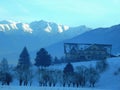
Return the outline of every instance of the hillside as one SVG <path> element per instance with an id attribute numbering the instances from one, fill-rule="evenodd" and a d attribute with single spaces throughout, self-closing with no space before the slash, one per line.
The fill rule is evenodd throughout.
<path id="1" fill-rule="evenodd" d="M 106 71 L 102 73 L 100 79 L 96 85 L 96 89 L 97 88 L 108 90 L 119 90 L 120 88 L 119 81 L 120 83 L 120 79 L 119 75 L 120 77 L 120 73 L 118 70 L 120 67 L 120 57 L 116 57 L 118 58 L 108 58 L 107 61 L 108 65 L 108 69 Z M 72 63 L 75 69 L 77 66 L 84 66 L 88 67 L 93 66 L 93 68 L 96 64 L 96 61 L 90 61 L 86 62 L 82 62 Z M 66 64 L 61 64 L 63 65 L 57 65 L 51 66 L 49 67 L 53 70 L 57 68 L 57 69 L 62 70 L 63 70 Z M 115 72 L 119 72 L 116 76 L 115 73 Z"/>
<path id="2" fill-rule="evenodd" d="M 86 43 L 95 44 L 93 43 L 102 44 L 111 44 L 112 46 L 112 52 L 113 54 L 117 54 L 120 53 L 120 42 L 119 44 L 120 38 L 120 34 L 119 36 L 120 30 L 120 25 L 116 25 L 111 27 L 105 28 L 99 28 L 89 31 L 86 32 L 71 39 L 70 39 L 60 42 L 48 47 L 49 52 L 55 56 L 55 55 L 58 56 L 63 56 L 64 54 L 63 47 L 64 43 Z M 55 50 L 54 52 L 52 51 Z"/>

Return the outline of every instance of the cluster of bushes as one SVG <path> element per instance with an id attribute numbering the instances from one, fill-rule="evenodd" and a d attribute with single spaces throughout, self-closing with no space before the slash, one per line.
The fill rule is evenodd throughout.
<path id="1" fill-rule="evenodd" d="M 3 59 L 0 63 L 0 81 L 2 85 L 8 85 L 15 79 L 17 79 L 20 86 L 24 85 L 25 86 L 29 85 L 31 86 L 33 82 L 37 81 L 40 87 L 41 86 L 53 86 L 53 87 L 57 85 L 64 86 L 62 87 L 69 86 L 67 87 L 73 86 L 80 87 L 78 86 L 84 87 L 87 85 L 91 86 L 89 87 L 94 87 L 96 82 L 98 81 L 100 77 L 100 73 L 101 73 L 106 70 L 107 66 L 107 63 L 104 61 L 97 62 L 96 67 L 94 67 L 90 66 L 89 68 L 84 66 L 79 66 L 75 68 L 71 63 L 67 63 L 63 70 L 52 70 L 46 67 L 52 64 L 51 63 L 52 59 L 50 54 L 43 48 L 42 48 L 37 52 L 35 60 L 35 62 L 33 65 L 30 61 L 29 54 L 26 47 L 25 47 L 21 53 L 19 57 L 18 64 L 14 67 L 10 67 L 8 64 L 6 59 Z M 56 60 L 57 62 L 57 59 Z M 37 68 L 34 68 L 35 67 Z"/>

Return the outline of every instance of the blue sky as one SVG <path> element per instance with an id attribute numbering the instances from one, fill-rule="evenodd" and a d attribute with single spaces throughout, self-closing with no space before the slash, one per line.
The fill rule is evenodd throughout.
<path id="1" fill-rule="evenodd" d="M 120 0 L 0 0 L 0 20 L 11 20 L 16 21 L 29 22 L 37 20 L 44 20 L 52 22 L 57 22 L 55 23 L 63 24 L 71 26 L 85 25 L 92 28 L 101 27 L 105 27 L 113 25 L 118 24 L 120 23 Z"/>

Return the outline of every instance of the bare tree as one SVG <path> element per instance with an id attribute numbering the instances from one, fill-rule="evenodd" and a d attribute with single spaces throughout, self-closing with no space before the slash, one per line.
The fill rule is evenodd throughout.
<path id="1" fill-rule="evenodd" d="M 100 76 L 96 69 L 92 67 L 90 67 L 89 70 L 89 81 L 90 87 L 95 87 L 95 83 L 99 80 Z"/>
<path id="2" fill-rule="evenodd" d="M 98 61 L 96 64 L 96 70 L 100 73 L 105 72 L 103 71 L 107 70 L 108 66 L 108 64 L 106 60 L 100 60 L 102 61 Z"/>
<path id="3" fill-rule="evenodd" d="M 88 68 L 84 66 L 81 66 L 77 67 L 77 74 L 76 75 L 78 79 L 76 83 L 78 84 L 77 87 L 79 85 L 83 87 L 86 85 L 88 78 Z"/>
<path id="4" fill-rule="evenodd" d="M 6 84 L 9 85 L 10 83 L 11 81 L 12 83 L 12 76 L 10 72 L 9 73 L 10 69 L 7 61 L 7 59 L 3 58 L 3 59 L 0 63 L 0 80 L 2 83 L 2 85 Z"/>

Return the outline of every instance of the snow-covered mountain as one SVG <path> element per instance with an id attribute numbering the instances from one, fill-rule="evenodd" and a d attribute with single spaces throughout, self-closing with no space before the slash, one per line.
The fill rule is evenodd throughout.
<path id="1" fill-rule="evenodd" d="M 23 30 L 25 32 L 32 33 L 33 30 L 30 28 L 29 24 L 16 22 L 11 21 L 7 21 L 3 20 L 5 21 L 0 21 L 0 31 L 6 32 L 10 31 L 19 30 Z"/>
<path id="2" fill-rule="evenodd" d="M 88 43 L 92 44 L 96 43 L 101 44 L 111 44 L 112 46 L 112 52 L 113 54 L 117 54 L 120 53 L 120 25 L 116 25 L 111 27 L 105 28 L 99 28 L 89 31 L 86 32 L 71 39 L 70 39 L 60 42 L 48 47 L 47 49 L 48 49 L 50 53 L 51 51 L 51 54 L 58 56 L 64 55 L 64 50 L 63 52 L 64 48 L 63 46 L 65 42 L 70 43 Z M 54 53 L 53 51 L 54 49 Z"/>
<path id="3" fill-rule="evenodd" d="M 57 23 L 48 22 L 41 20 L 42 21 L 37 21 L 30 23 L 30 27 L 36 31 L 34 32 L 39 32 L 41 30 L 51 33 L 61 33 L 65 31 L 69 30 L 70 27 L 65 25 L 55 24 Z"/>
<path id="4" fill-rule="evenodd" d="M 12 59 L 16 59 L 13 57 L 17 56 L 18 58 L 19 54 L 24 46 L 27 46 L 28 50 L 31 51 L 35 51 L 41 48 L 42 47 L 46 47 L 55 43 L 68 39 L 72 38 L 89 30 L 91 30 L 91 29 L 86 27 L 86 26 L 71 27 L 64 25 L 58 24 L 51 22 L 49 22 L 41 20 L 42 21 L 36 21 L 29 23 L 25 23 L 10 21 L 0 21 L 0 58 L 6 57 Z"/>
<path id="5" fill-rule="evenodd" d="M 75 31 L 79 31 L 76 33 L 82 33 L 86 31 L 90 30 L 90 28 L 87 28 L 87 27 L 83 25 L 84 26 L 74 27 L 73 28 L 66 25 L 58 24 L 52 22 L 42 21 L 44 20 L 39 21 L 35 21 L 28 24 L 29 23 L 24 23 L 11 21 L 2 20 L 4 21 L 0 21 L 0 31 L 5 32 L 11 31 L 15 31 L 22 30 L 22 31 L 35 34 L 35 33 L 38 34 L 41 32 L 52 33 L 56 33 L 54 34 L 58 33 L 62 33 L 66 31 L 72 32 L 71 31 L 71 29 L 74 29 L 74 33 Z"/>

